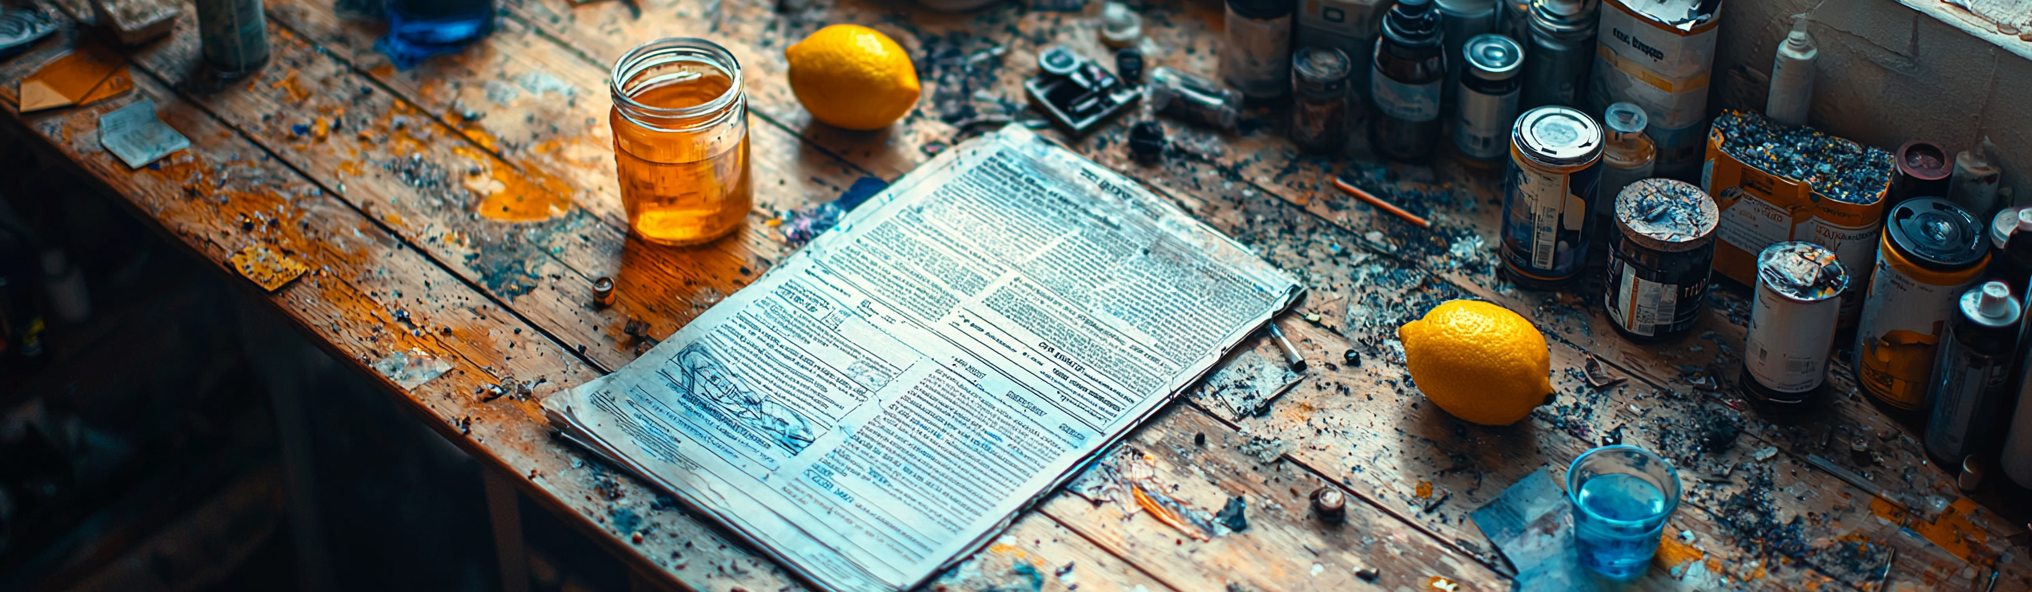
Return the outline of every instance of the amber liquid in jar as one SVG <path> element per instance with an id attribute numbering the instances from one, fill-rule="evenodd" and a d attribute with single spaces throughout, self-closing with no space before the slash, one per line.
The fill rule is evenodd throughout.
<path id="1" fill-rule="evenodd" d="M 632 51 L 615 66 L 613 78 L 614 107 L 609 117 L 616 144 L 617 174 L 631 231 L 644 239 L 667 245 L 690 245 L 711 241 L 741 226 L 753 203 L 745 105 L 738 66 L 725 50 L 704 40 L 678 39 L 652 42 Z"/>

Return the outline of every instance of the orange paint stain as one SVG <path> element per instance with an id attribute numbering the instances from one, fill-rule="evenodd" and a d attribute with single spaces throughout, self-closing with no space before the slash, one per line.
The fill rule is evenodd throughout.
<path id="1" fill-rule="evenodd" d="M 530 222 L 550 219 L 567 213 L 572 206 L 567 193 L 554 190 L 553 186 L 562 186 L 561 182 L 543 175 L 531 175 L 515 171 L 479 152 L 463 146 L 453 147 L 454 152 L 473 160 L 478 164 L 481 172 L 477 175 L 467 174 L 462 181 L 465 187 L 482 197 L 475 213 L 487 218 L 509 222 Z"/>
<path id="2" fill-rule="evenodd" d="M 361 162 L 356 160 L 348 160 L 340 163 L 336 168 L 337 172 L 343 175 L 354 176 L 362 176 L 364 172 L 364 168 Z"/>
<path id="3" fill-rule="evenodd" d="M 1669 570 L 1703 560 L 1705 556 L 1704 551 L 1682 542 L 1675 536 L 1668 533 L 1661 538 L 1660 545 L 1654 557 L 1654 561 L 1666 569 Z"/>
<path id="4" fill-rule="evenodd" d="M 1422 498 L 1430 498 L 1433 491 L 1433 485 L 1428 481 L 1421 481 L 1416 489 L 1415 497 Z"/>
<path id="5" fill-rule="evenodd" d="M 1147 512 L 1154 518 L 1198 541 L 1205 541 L 1209 538 L 1197 528 L 1193 526 L 1183 517 L 1179 515 L 1171 509 L 1159 503 L 1143 491 L 1141 486 L 1132 484 L 1130 488 L 1133 497 L 1140 508 Z"/>
<path id="6" fill-rule="evenodd" d="M 312 93 L 302 88 L 294 71 L 269 85 L 271 89 L 281 89 L 288 95 L 290 103 L 302 103 L 310 97 Z"/>
<path id="7" fill-rule="evenodd" d="M 1431 589 L 1446 592 L 1458 592 L 1461 588 L 1460 584 L 1444 577 L 1436 576 L 1432 576 L 1427 583 Z"/>
<path id="8" fill-rule="evenodd" d="M 1972 499 L 1962 498 L 1957 500 L 1931 522 L 1923 522 L 1896 505 L 1880 498 L 1872 498 L 1871 503 L 1872 514 L 1891 523 L 1900 524 L 1957 557 L 1979 566 L 1988 566 L 1997 559 L 1986 546 L 1989 536 L 1968 517 L 1981 509 Z"/>

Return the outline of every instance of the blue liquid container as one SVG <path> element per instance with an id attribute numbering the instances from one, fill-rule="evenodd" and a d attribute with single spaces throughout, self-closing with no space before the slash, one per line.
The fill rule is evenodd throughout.
<path id="1" fill-rule="evenodd" d="M 385 4 L 388 32 L 376 44 L 376 49 L 388 56 L 397 70 L 408 70 L 433 55 L 455 52 L 491 33 L 495 25 L 495 6 L 493 0 L 387 0 Z"/>
<path id="2" fill-rule="evenodd" d="M 1610 579 L 1625 580 L 1635 578 L 1646 570 L 1660 543 L 1664 525 L 1676 508 L 1681 491 L 1675 470 L 1663 459 L 1648 451 L 1634 446 L 1619 445 L 1593 449 L 1576 459 L 1568 474 L 1568 492 L 1575 506 L 1575 539 L 1580 563 L 1585 567 Z"/>

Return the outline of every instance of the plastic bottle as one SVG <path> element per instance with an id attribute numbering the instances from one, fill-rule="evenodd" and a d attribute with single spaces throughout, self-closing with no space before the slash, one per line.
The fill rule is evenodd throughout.
<path id="1" fill-rule="evenodd" d="M 1387 14 L 1373 55 L 1370 94 L 1378 113 L 1372 128 L 1372 145 L 1377 152 L 1389 158 L 1406 160 L 1423 158 L 1430 154 L 1440 135 L 1440 107 L 1446 60 L 1436 11 L 1429 0 L 1400 0 Z"/>
<path id="2" fill-rule="evenodd" d="M 2032 280 L 2032 208 L 2018 212 L 2018 225 L 2006 241 L 2002 253 L 1992 259 L 1986 272 L 1987 276 L 2007 283 L 2012 289 L 2012 294 L 2027 294 L 2028 280 Z"/>
<path id="3" fill-rule="evenodd" d="M 1816 72 L 1817 47 L 1807 29 L 1808 17 L 1795 14 L 1793 28 L 1777 50 L 1771 75 L 1771 83 L 1765 111 L 1768 118 L 1781 124 L 1795 127 L 1806 125 Z"/>

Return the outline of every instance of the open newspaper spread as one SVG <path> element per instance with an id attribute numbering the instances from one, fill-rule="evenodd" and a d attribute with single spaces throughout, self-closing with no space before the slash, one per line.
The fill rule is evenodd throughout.
<path id="1" fill-rule="evenodd" d="M 1014 125 L 950 149 L 851 212 L 834 228 L 624 368 L 544 401 L 550 421 L 570 438 L 680 496 L 823 590 L 890 591 L 913 588 L 992 539 L 1023 510 L 1205 373 L 1232 347 L 1294 301 L 1301 289 L 1295 280 L 1135 183 Z"/>

